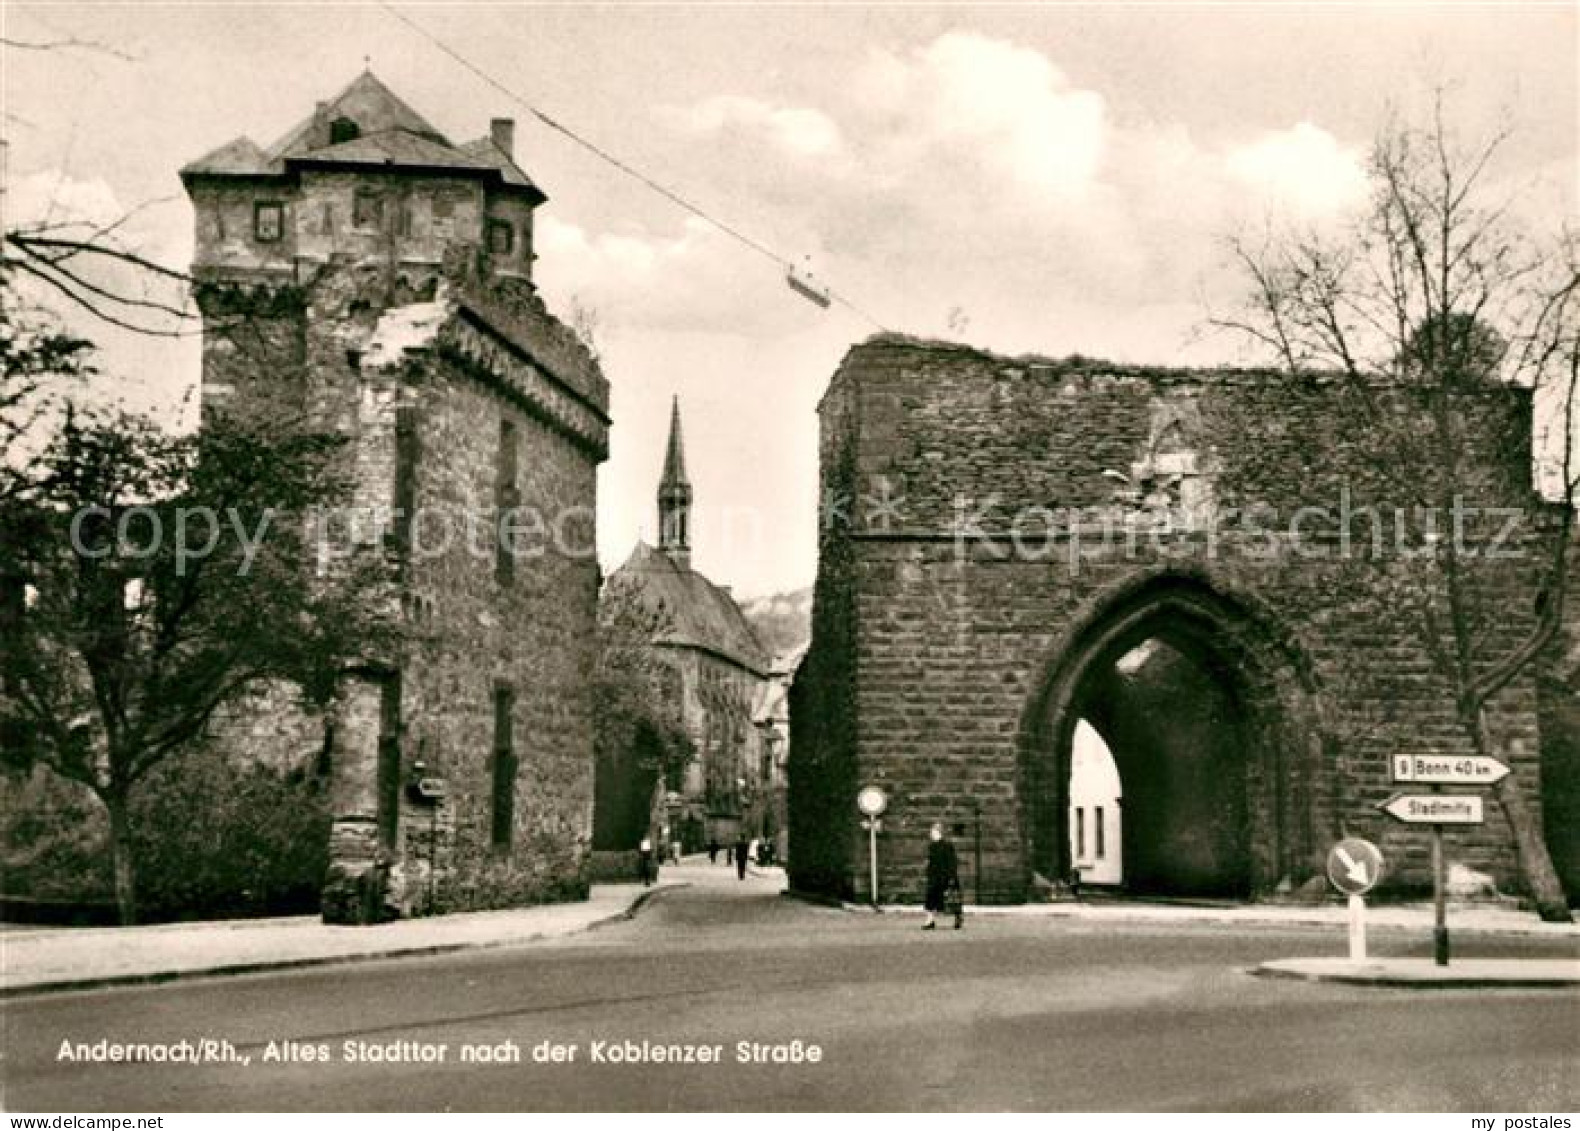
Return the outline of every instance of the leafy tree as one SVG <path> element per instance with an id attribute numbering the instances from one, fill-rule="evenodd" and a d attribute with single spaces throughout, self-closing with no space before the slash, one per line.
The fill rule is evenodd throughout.
<path id="1" fill-rule="evenodd" d="M 1473 549 L 1456 538 L 1438 538 L 1431 553 L 1390 578 L 1398 609 L 1452 695 L 1455 717 L 1476 752 L 1506 759 L 1488 719 L 1492 700 L 1550 650 L 1562 628 L 1577 479 L 1571 456 L 1575 391 L 1580 375 L 1580 258 L 1572 232 L 1539 243 L 1512 222 L 1507 202 L 1493 199 L 1490 170 L 1507 136 L 1504 132 L 1466 148 L 1447 124 L 1440 92 L 1429 121 L 1419 126 L 1395 120 L 1381 132 L 1370 154 L 1371 201 L 1351 226 L 1336 235 L 1276 233 L 1259 246 L 1236 240 L 1231 246 L 1247 288 L 1240 314 L 1213 320 L 1265 347 L 1293 374 L 1338 373 L 1345 391 L 1356 451 L 1406 500 L 1448 515 L 1459 497 L 1475 497 L 1478 456 L 1490 439 L 1470 432 L 1460 407 L 1464 389 L 1501 380 L 1535 388 L 1559 409 L 1563 451 L 1559 506 L 1541 531 L 1544 586 L 1532 628 L 1511 644 L 1497 595 L 1478 583 Z M 1531 800 L 1513 773 L 1494 789 L 1512 831 L 1523 877 L 1544 919 L 1568 921 L 1569 913 Z M 1403 413 L 1385 390 L 1403 390 L 1422 411 Z"/>
<path id="2" fill-rule="evenodd" d="M 595 825 L 602 825 L 603 840 L 627 840 L 634 825 L 638 831 L 648 822 L 655 786 L 677 790 L 694 747 L 681 719 L 679 674 L 652 644 L 668 623 L 663 610 L 648 607 L 634 587 L 611 580 L 600 594 L 597 655 L 593 678 L 593 701 L 597 706 L 594 725 L 598 780 Z"/>
<path id="3" fill-rule="evenodd" d="M 297 685 L 313 703 L 329 701 L 344 666 L 396 642 L 394 621 L 380 597 L 383 562 L 369 559 L 322 578 L 311 569 L 312 511 L 344 496 L 340 437 L 289 424 L 234 421 L 212 413 L 198 435 L 172 436 L 146 419 L 122 412 L 68 412 L 23 485 L 0 505 L 0 726 L 6 762 L 14 768 L 40 764 L 90 789 L 108 816 L 117 903 L 124 922 L 136 920 L 136 882 L 131 843 L 134 790 L 157 767 L 178 762 L 194 746 L 217 709 L 257 683 L 278 680 Z"/>

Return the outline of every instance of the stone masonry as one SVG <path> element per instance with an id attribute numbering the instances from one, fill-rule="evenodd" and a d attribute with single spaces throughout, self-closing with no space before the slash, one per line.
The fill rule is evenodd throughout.
<path id="1" fill-rule="evenodd" d="M 1428 836 L 1377 811 L 1393 791 L 1388 758 L 1395 753 L 1469 753 L 1469 741 L 1404 597 L 1434 576 L 1428 521 L 1446 537 L 1451 520 L 1416 509 L 1430 474 L 1355 426 L 1353 391 L 1330 377 L 1129 367 L 1082 359 L 1005 358 L 961 346 L 883 335 L 851 349 L 820 404 L 822 517 L 812 647 L 793 687 L 789 866 L 798 889 L 867 897 L 867 839 L 853 801 L 858 788 L 874 783 L 889 795 L 879 843 L 879 893 L 886 902 L 920 900 L 927 828 L 936 820 L 956 827 L 968 894 L 976 883 L 985 902 L 1023 902 L 1067 874 L 1069 741 L 1078 717 L 1108 726 L 1098 706 L 1116 661 L 1150 639 L 1168 643 L 1223 687 L 1240 753 L 1210 785 L 1212 803 L 1233 816 L 1233 887 L 1248 897 L 1319 887 L 1323 856 L 1340 835 L 1365 835 L 1383 848 L 1393 891 L 1428 885 Z M 1529 490 L 1530 394 L 1487 385 L 1456 394 L 1452 409 L 1473 446 L 1464 535 L 1472 549 L 1470 588 L 1484 614 L 1479 638 L 1493 657 L 1529 632 L 1545 559 L 1538 549 L 1553 515 Z M 1493 701 L 1493 739 L 1533 798 L 1540 796 L 1535 678 L 1527 673 Z M 1489 795 L 1485 825 L 1447 832 L 1449 857 L 1516 886 L 1509 828 Z M 1375 387 L 1384 415 L 1406 427 L 1424 406 L 1404 387 Z M 1126 785 L 1126 835 L 1156 835 L 1132 814 Z"/>
<path id="2" fill-rule="evenodd" d="M 532 212 L 546 198 L 514 162 L 511 123 L 496 119 L 487 138 L 454 146 L 367 73 L 267 151 L 241 138 L 182 170 L 197 215 L 196 290 L 204 317 L 204 412 L 289 413 L 347 435 L 354 491 L 322 529 L 320 569 L 368 554 L 383 562 L 409 640 L 398 655 L 374 656 L 346 678 L 330 718 L 305 718 L 285 689 L 261 697 L 270 715 L 240 728 L 250 756 L 267 757 L 275 739 L 300 745 L 304 727 L 329 735 L 334 820 L 323 914 L 337 922 L 585 897 L 591 837 L 594 767 L 589 688 L 599 575 L 594 550 L 595 469 L 607 455 L 608 384 L 582 343 L 547 311 L 532 284 Z M 417 790 L 421 778 L 443 794 L 436 802 Z"/>

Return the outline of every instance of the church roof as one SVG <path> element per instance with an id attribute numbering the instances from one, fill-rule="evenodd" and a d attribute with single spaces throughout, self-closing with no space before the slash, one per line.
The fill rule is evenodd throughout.
<path id="1" fill-rule="evenodd" d="M 654 642 L 702 649 L 718 654 L 759 675 L 767 674 L 770 661 L 745 615 L 729 593 L 699 573 L 681 565 L 675 558 L 640 541 L 626 562 L 610 576 L 610 584 L 631 585 L 638 588 L 645 602 L 662 613 L 667 623 Z"/>
<path id="2" fill-rule="evenodd" d="M 417 168 L 486 176 L 508 186 L 529 192 L 541 202 L 546 197 L 515 162 L 486 137 L 462 146 L 453 144 L 368 70 L 264 151 L 248 138 L 237 138 L 182 168 L 182 176 L 275 176 L 303 163 L 354 167 Z M 344 118 L 356 124 L 357 137 L 331 144 L 329 124 Z"/>

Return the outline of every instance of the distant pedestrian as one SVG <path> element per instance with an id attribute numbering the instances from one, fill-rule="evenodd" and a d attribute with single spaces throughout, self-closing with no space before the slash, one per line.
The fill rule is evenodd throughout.
<path id="1" fill-rule="evenodd" d="M 739 880 L 745 880 L 747 868 L 749 860 L 749 842 L 745 836 L 741 834 L 734 847 L 734 853 L 738 876 Z"/>
<path id="2" fill-rule="evenodd" d="M 652 874 L 653 870 L 654 856 L 653 842 L 651 836 L 647 836 L 642 839 L 639 848 L 639 870 L 642 883 L 646 886 L 651 885 L 653 878 Z"/>
<path id="3" fill-rule="evenodd" d="M 716 864 L 719 852 L 721 847 L 716 838 L 710 838 L 707 848 L 710 864 Z"/>
<path id="4" fill-rule="evenodd" d="M 936 929 L 936 914 L 953 906 L 956 930 L 963 927 L 963 909 L 959 890 L 958 857 L 952 841 L 945 835 L 942 824 L 936 823 L 930 828 L 926 872 L 926 888 L 923 906 L 928 914 L 923 930 Z"/>

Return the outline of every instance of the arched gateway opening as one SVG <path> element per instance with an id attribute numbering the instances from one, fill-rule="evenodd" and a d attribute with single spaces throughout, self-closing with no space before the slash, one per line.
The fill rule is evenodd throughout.
<path id="1" fill-rule="evenodd" d="M 1141 581 L 1102 605 L 1063 640 L 1053 653 L 1046 682 L 1027 719 L 1023 766 L 1030 870 L 1047 878 L 1067 878 L 1078 865 L 1086 881 L 1113 885 L 1135 894 L 1181 897 L 1246 898 L 1305 880 L 1312 864 L 1311 794 L 1322 749 L 1310 707 L 1309 672 L 1300 655 L 1266 616 L 1196 577 L 1170 575 Z"/>

